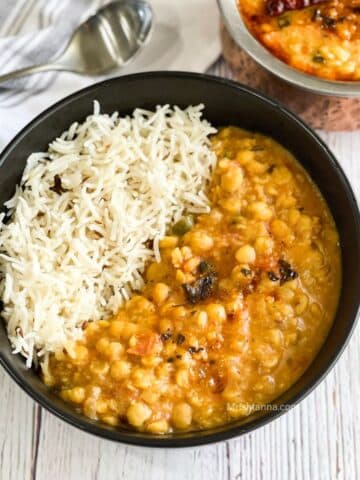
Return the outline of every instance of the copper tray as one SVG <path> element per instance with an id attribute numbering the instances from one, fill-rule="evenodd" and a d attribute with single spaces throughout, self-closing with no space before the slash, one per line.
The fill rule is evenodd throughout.
<path id="1" fill-rule="evenodd" d="M 274 76 L 258 64 L 234 42 L 225 28 L 222 24 L 220 30 L 223 54 L 225 59 L 232 69 L 235 77 L 239 82 L 252 87 L 278 100 L 300 116 L 305 121 L 314 128 L 332 131 L 351 131 L 360 129 L 360 98 L 349 98 L 319 95 L 295 87 Z"/>

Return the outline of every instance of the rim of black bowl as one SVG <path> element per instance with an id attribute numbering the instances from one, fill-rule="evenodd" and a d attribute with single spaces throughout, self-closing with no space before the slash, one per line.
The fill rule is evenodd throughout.
<path id="1" fill-rule="evenodd" d="M 24 384 L 12 365 L 3 355 L 0 350 L 0 364 L 20 387 L 32 398 L 48 411 L 67 423 L 83 431 L 105 439 L 135 446 L 172 448 L 201 446 L 227 440 L 253 431 L 268 424 L 288 411 L 309 395 L 323 380 L 333 367 L 343 352 L 349 341 L 357 323 L 359 308 L 359 301 L 353 312 L 352 320 L 347 329 L 346 337 L 343 343 L 337 346 L 329 362 L 320 370 L 320 374 L 311 382 L 306 389 L 295 395 L 286 404 L 287 408 L 272 410 L 265 415 L 241 425 L 230 424 L 213 429 L 157 436 L 143 433 L 110 428 L 100 423 L 56 407 L 48 396 L 35 389 L 29 384 Z M 341 166 L 327 146 L 319 136 L 296 115 L 271 98 L 253 89 L 228 79 L 206 74 L 177 71 L 155 71 L 114 77 L 94 84 L 78 91 L 66 97 L 52 105 L 37 116 L 20 131 L 10 142 L 0 154 L 0 167 L 4 157 L 16 146 L 18 142 L 28 134 L 35 125 L 64 105 L 88 94 L 102 85 L 125 81 L 140 79 L 169 78 L 198 80 L 223 85 L 253 95 L 264 102 L 269 103 L 307 132 L 320 147 L 325 151 L 330 163 L 337 171 L 342 181 L 343 186 L 352 202 L 356 216 L 356 226 L 360 243 L 360 214 L 358 204 L 350 184 Z M 360 298 L 360 288 L 357 296 Z"/>

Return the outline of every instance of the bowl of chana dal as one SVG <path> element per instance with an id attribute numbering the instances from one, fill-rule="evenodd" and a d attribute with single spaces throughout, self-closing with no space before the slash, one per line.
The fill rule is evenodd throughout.
<path id="1" fill-rule="evenodd" d="M 219 5 L 227 28 L 236 43 L 258 63 L 270 72 L 289 83 L 318 94 L 330 95 L 340 97 L 356 97 L 360 95 L 360 73 L 358 60 L 360 49 L 360 10 L 357 0 L 311 0 L 307 1 L 269 0 L 219 0 Z"/>
<path id="2" fill-rule="evenodd" d="M 171 72 L 155 72 L 115 78 L 89 87 L 57 103 L 30 123 L 1 154 L 1 204 L 5 204 L 1 233 L 1 267 L 2 321 L 0 359 L 2 366 L 21 387 L 42 406 L 71 425 L 101 437 L 128 444 L 163 447 L 186 447 L 220 441 L 247 433 L 275 419 L 302 400 L 327 375 L 348 342 L 355 324 L 360 300 L 360 218 L 356 199 L 338 162 L 320 138 L 300 120 L 277 103 L 237 83 L 205 75 Z M 19 241 L 19 231 L 25 232 L 26 242 Z M 32 222 L 24 222 L 24 215 L 30 215 Z"/>

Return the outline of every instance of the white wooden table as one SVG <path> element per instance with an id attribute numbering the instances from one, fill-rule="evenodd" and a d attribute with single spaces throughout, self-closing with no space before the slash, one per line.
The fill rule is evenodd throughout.
<path id="1" fill-rule="evenodd" d="M 322 384 L 299 405 L 271 424 L 241 438 L 206 447 L 177 450 L 149 449 L 120 445 L 93 437 L 70 427 L 36 405 L 4 372 L 0 369 L 0 480 L 161 480 L 165 479 L 178 480 L 309 480 L 360 479 L 360 377 L 359 373 L 360 357 L 360 333 L 358 328 L 337 365 Z M 322 137 L 338 157 L 352 183 L 358 199 L 360 198 L 360 132 L 350 133 L 321 133 Z M 226 76 L 230 74 L 220 61 L 211 72 Z"/>

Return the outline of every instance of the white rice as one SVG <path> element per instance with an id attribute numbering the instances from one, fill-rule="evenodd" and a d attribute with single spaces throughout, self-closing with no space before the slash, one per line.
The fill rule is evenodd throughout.
<path id="1" fill-rule="evenodd" d="M 143 286 L 142 273 L 147 261 L 160 258 L 158 246 L 159 239 L 164 236 L 170 224 L 177 221 L 184 212 L 196 213 L 207 212 L 209 208 L 205 192 L 216 158 L 210 148 L 208 136 L 216 131 L 208 122 L 202 119 L 202 105 L 183 109 L 158 106 L 155 112 L 136 109 L 131 116 L 120 118 L 117 113 L 111 115 L 101 114 L 98 102 L 94 102 L 94 113 L 81 124 L 75 123 L 57 139 L 50 144 L 48 152 L 30 154 L 20 185 L 11 200 L 6 203 L 11 220 L 0 218 L 0 293 L 4 306 L 2 314 L 7 325 L 8 334 L 15 353 L 21 352 L 27 359 L 27 367 L 32 366 L 34 351 L 40 357 L 64 347 L 68 342 L 81 338 L 83 322 L 98 320 L 112 315 L 131 294 Z M 62 181 L 59 193 L 50 189 L 55 185 L 55 175 Z M 152 240 L 154 247 L 150 249 L 148 240 Z"/>

